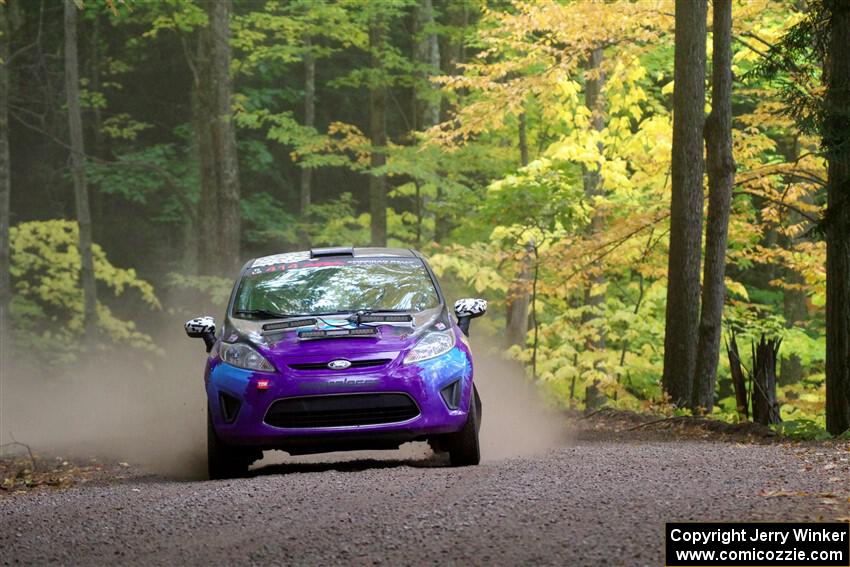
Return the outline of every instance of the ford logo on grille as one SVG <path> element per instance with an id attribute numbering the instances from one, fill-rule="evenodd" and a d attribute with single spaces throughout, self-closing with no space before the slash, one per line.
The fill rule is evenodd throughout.
<path id="1" fill-rule="evenodd" d="M 341 370 L 349 368 L 352 364 L 350 361 L 342 359 L 338 359 L 331 361 L 327 364 L 328 368 L 335 370 Z"/>

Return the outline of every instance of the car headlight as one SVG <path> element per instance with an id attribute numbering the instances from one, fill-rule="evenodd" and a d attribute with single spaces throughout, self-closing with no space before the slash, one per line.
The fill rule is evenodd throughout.
<path id="1" fill-rule="evenodd" d="M 408 353 L 404 359 L 404 364 L 410 364 L 437 357 L 449 352 L 455 345 L 455 336 L 452 330 L 448 330 L 439 332 L 431 332 L 424 335 L 418 342 Z"/>
<path id="2" fill-rule="evenodd" d="M 275 370 L 270 362 L 249 345 L 242 343 L 222 343 L 220 349 L 220 358 L 225 362 L 236 367 L 251 370 L 266 372 L 274 372 Z"/>

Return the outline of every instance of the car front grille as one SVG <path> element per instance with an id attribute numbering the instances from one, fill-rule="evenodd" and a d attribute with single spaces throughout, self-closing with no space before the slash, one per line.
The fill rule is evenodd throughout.
<path id="1" fill-rule="evenodd" d="M 361 368 L 382 366 L 390 362 L 392 359 L 369 359 L 365 360 L 358 360 L 350 361 L 351 365 L 344 370 L 355 368 Z M 328 364 L 330 361 L 325 362 L 311 363 L 302 363 L 288 364 L 289 368 L 297 370 L 329 370 Z"/>
<path id="2" fill-rule="evenodd" d="M 352 394 L 321 396 L 311 396 L 278 400 L 270 406 L 264 421 L 271 426 L 283 428 L 317 428 L 383 424 L 407 421 L 419 415 L 420 411 L 416 404 L 408 395 L 399 393 L 383 393 L 379 394 Z"/>

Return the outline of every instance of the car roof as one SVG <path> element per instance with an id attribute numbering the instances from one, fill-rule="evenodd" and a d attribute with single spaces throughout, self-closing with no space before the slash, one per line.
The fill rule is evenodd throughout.
<path id="1" fill-rule="evenodd" d="M 349 247 L 345 248 L 317 248 L 309 250 L 276 254 L 256 258 L 248 262 L 245 268 L 263 266 L 288 262 L 298 262 L 313 259 L 339 257 L 372 258 L 378 258 L 382 257 L 389 258 L 395 257 L 408 258 L 422 258 L 419 254 L 411 249 L 379 247 Z"/>

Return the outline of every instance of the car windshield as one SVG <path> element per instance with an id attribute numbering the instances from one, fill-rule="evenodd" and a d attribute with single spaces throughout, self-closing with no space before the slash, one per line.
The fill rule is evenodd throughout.
<path id="1" fill-rule="evenodd" d="M 267 318 L 279 315 L 309 315 L 361 311 L 403 311 L 416 312 L 439 306 L 439 300 L 435 287 L 422 261 L 417 258 L 334 258 L 266 265 L 250 268 L 239 285 L 233 309 L 233 316 L 240 318 Z"/>

